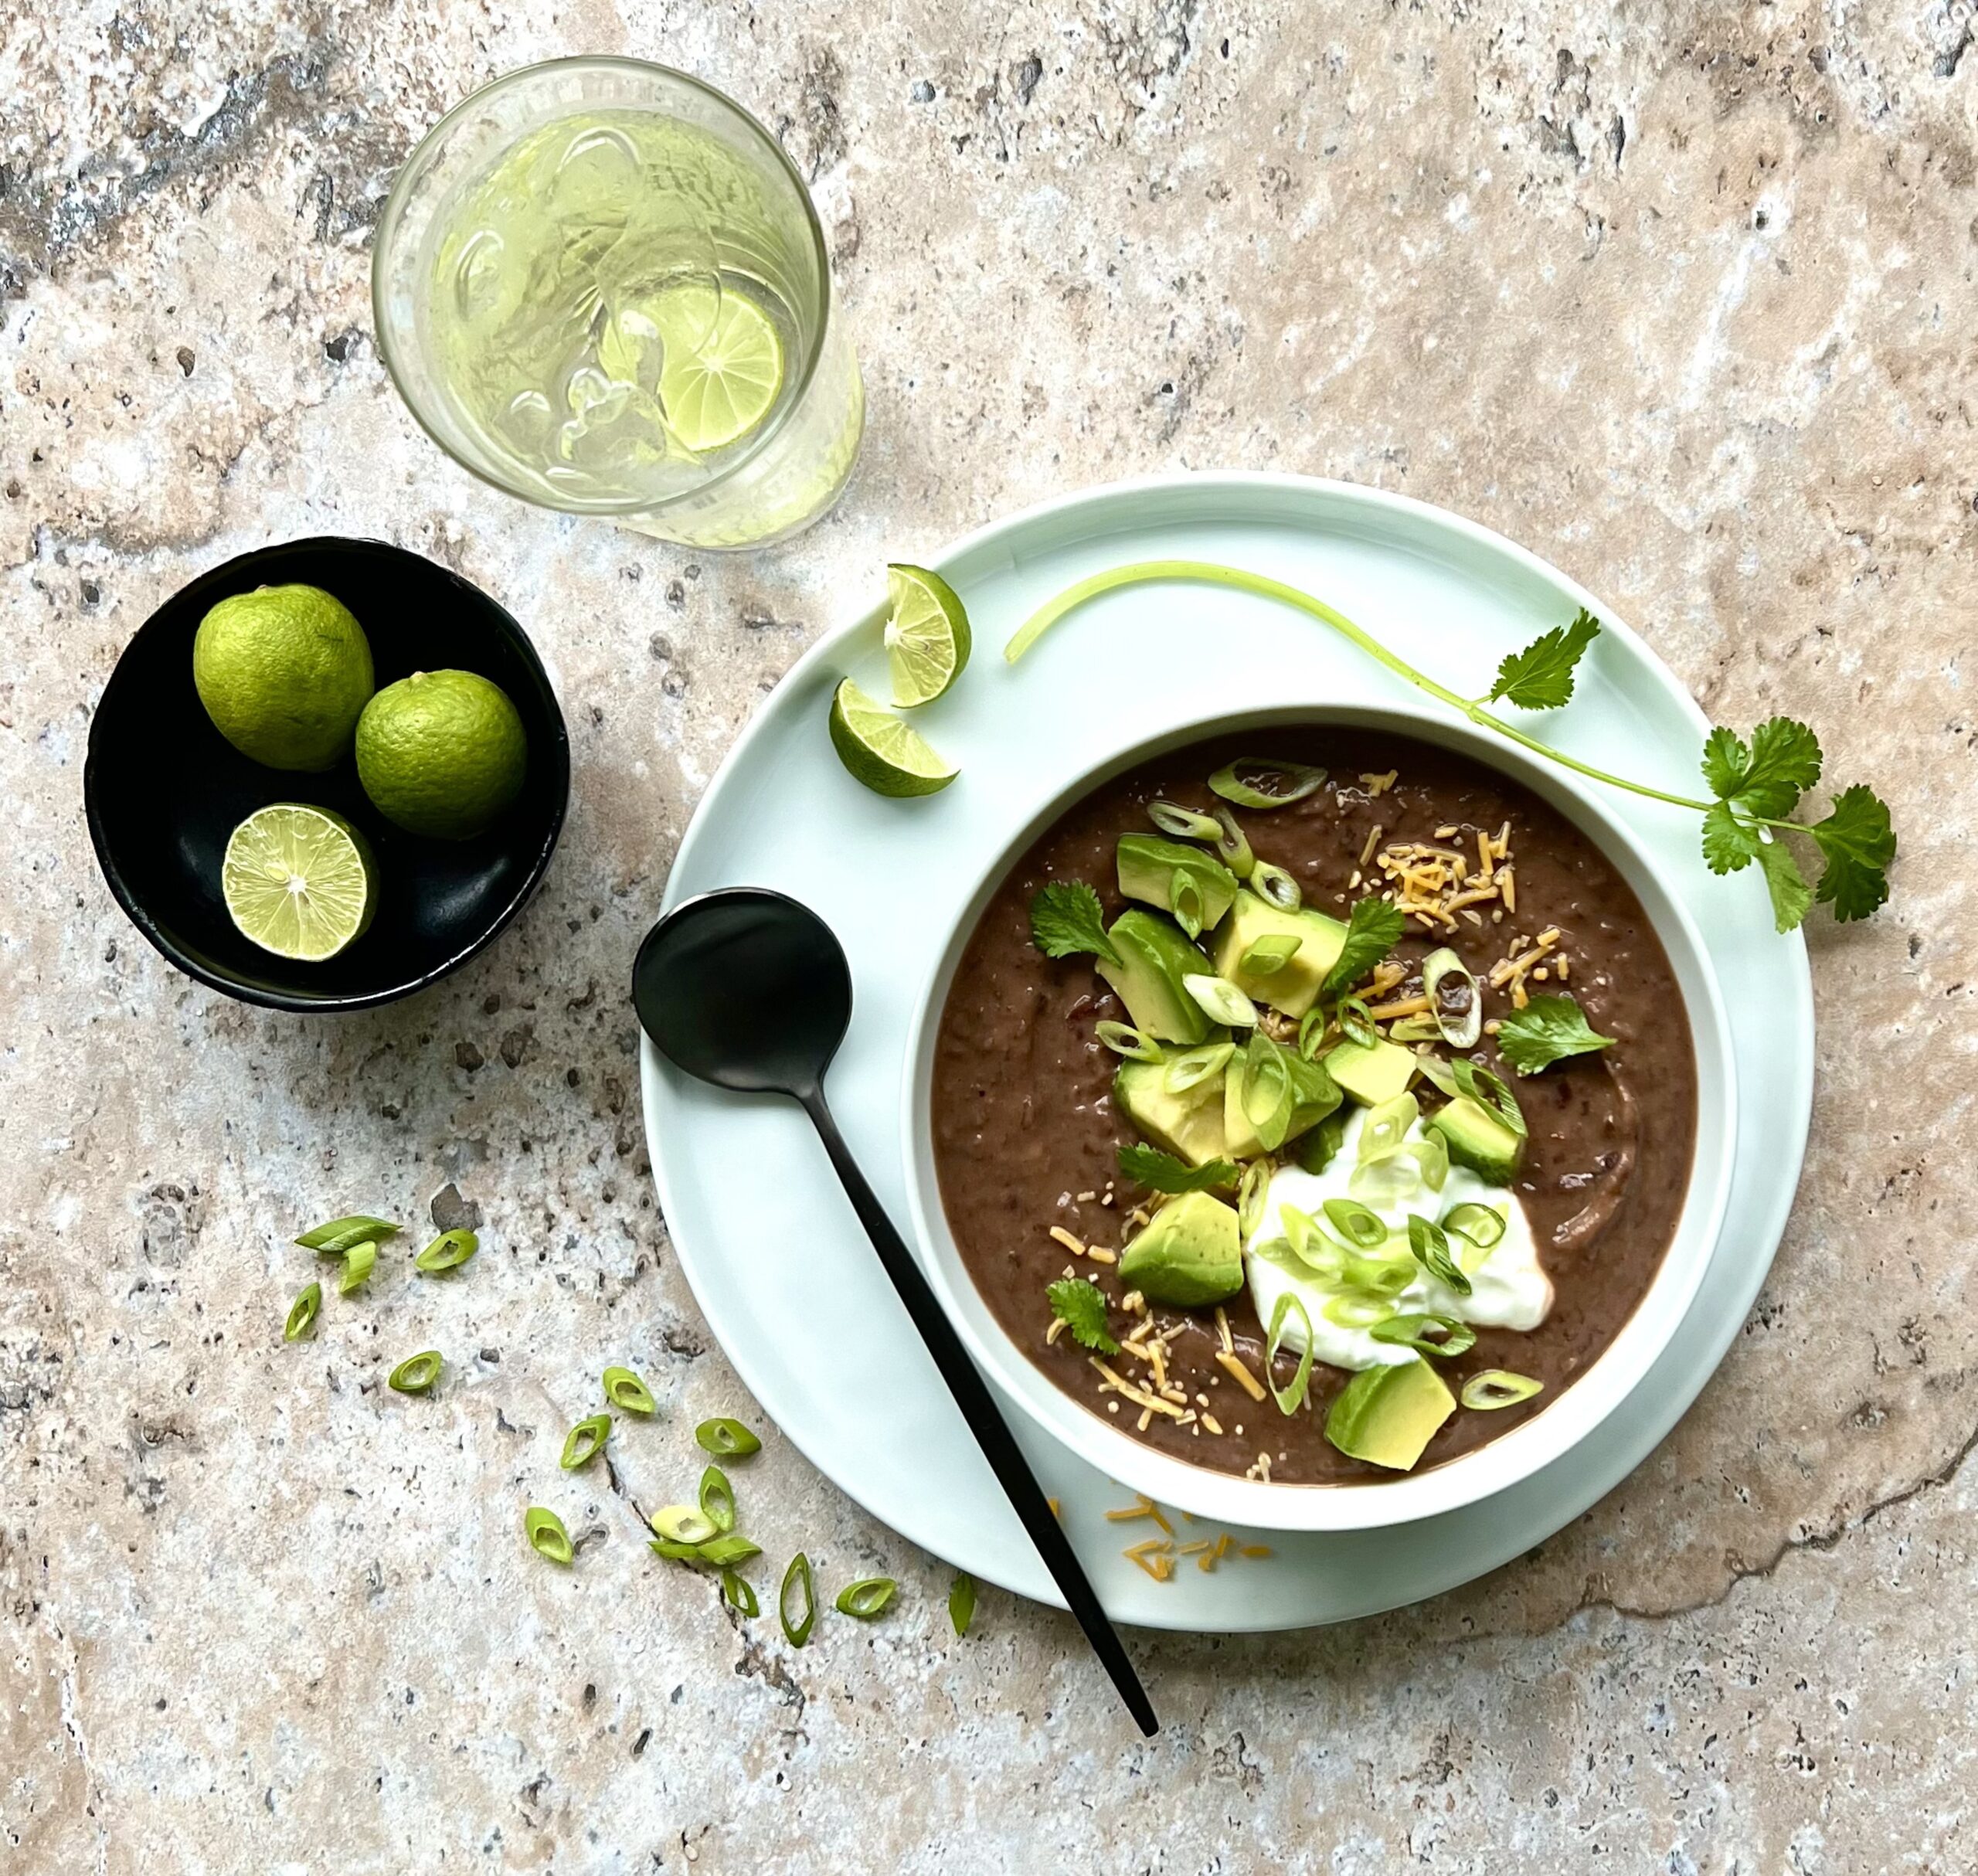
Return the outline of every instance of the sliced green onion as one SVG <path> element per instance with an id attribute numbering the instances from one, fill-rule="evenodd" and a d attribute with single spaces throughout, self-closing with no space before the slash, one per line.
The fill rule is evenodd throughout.
<path id="1" fill-rule="evenodd" d="M 977 1607 L 977 1586 L 972 1576 L 964 1572 L 955 1575 L 948 1599 L 948 1609 L 954 1632 L 958 1637 L 966 1636 Z"/>
<path id="2" fill-rule="evenodd" d="M 1496 1112 L 1509 1129 L 1522 1139 L 1528 1134 L 1527 1125 L 1517 1097 L 1507 1084 L 1490 1069 L 1467 1058 L 1457 1058 L 1451 1065 L 1457 1090 Z"/>
<path id="3" fill-rule="evenodd" d="M 1300 1018 L 1297 1041 L 1297 1053 L 1307 1062 L 1316 1058 L 1325 1041 L 1330 1028 L 1330 1019 L 1323 1008 L 1315 1005 Z"/>
<path id="4" fill-rule="evenodd" d="M 800 1551 L 794 1557 L 782 1580 L 778 1598 L 779 1619 L 785 1636 L 792 1647 L 801 1649 L 808 1641 L 814 1622 L 816 1610 L 814 1576 L 807 1556 Z M 801 1592 L 801 1620 L 794 1620 L 791 1613 L 793 1587 Z"/>
<path id="5" fill-rule="evenodd" d="M 444 1366 L 444 1358 L 438 1351 L 429 1350 L 415 1354 L 398 1365 L 387 1377 L 387 1385 L 393 1390 L 406 1395 L 422 1395 L 430 1391 L 439 1378 Z"/>
<path id="6" fill-rule="evenodd" d="M 1220 859 L 1239 880 L 1248 879 L 1254 871 L 1255 858 L 1252 847 L 1229 807 L 1218 802 L 1213 811 L 1219 828 L 1215 846 Z"/>
<path id="7" fill-rule="evenodd" d="M 377 1243 L 396 1234 L 399 1228 L 389 1222 L 362 1215 L 336 1219 L 309 1230 L 294 1240 L 298 1246 L 327 1255 L 342 1255 L 356 1243 L 368 1239 Z"/>
<path id="8" fill-rule="evenodd" d="M 698 1490 L 698 1508 L 712 1522 L 717 1533 L 724 1534 L 733 1531 L 736 1521 L 736 1504 L 732 1488 L 726 1475 L 717 1466 L 709 1466 L 703 1473 Z"/>
<path id="9" fill-rule="evenodd" d="M 1459 1395 L 1463 1407 L 1480 1411 L 1493 1411 L 1529 1399 L 1543 1391 L 1543 1382 L 1510 1371 L 1495 1369 L 1480 1371 L 1465 1380 Z"/>
<path id="10" fill-rule="evenodd" d="M 602 1388 L 609 1404 L 620 1411 L 643 1416 L 651 1416 L 658 1412 L 658 1403 L 651 1390 L 635 1371 L 621 1366 L 609 1366 L 603 1371 Z"/>
<path id="11" fill-rule="evenodd" d="M 1282 970 L 1302 947 L 1303 938 L 1294 934 L 1273 934 L 1258 939 L 1243 952 L 1239 961 L 1239 970 L 1246 975 L 1270 976 Z"/>
<path id="12" fill-rule="evenodd" d="M 1245 1170 L 1239 1184 L 1238 1210 L 1240 1239 L 1246 1242 L 1260 1223 L 1268 1195 L 1273 1164 L 1268 1157 L 1253 1161 Z"/>
<path id="13" fill-rule="evenodd" d="M 712 1520 L 698 1507 L 678 1504 L 663 1507 L 652 1514 L 650 1524 L 661 1540 L 698 1548 L 721 1534 Z"/>
<path id="14" fill-rule="evenodd" d="M 1405 1093 L 1382 1103 L 1369 1110 L 1360 1132 L 1358 1151 L 1358 1162 L 1363 1165 L 1392 1157 L 1400 1151 L 1407 1135 L 1419 1119 L 1419 1105 L 1412 1095 Z"/>
<path id="15" fill-rule="evenodd" d="M 1473 1327 L 1456 1318 L 1436 1314 L 1419 1313 L 1393 1316 L 1370 1329 L 1374 1340 L 1410 1348 L 1425 1356 L 1452 1357 L 1465 1352 L 1474 1345 L 1477 1337 Z"/>
<path id="16" fill-rule="evenodd" d="M 695 1441 L 704 1450 L 719 1456 L 744 1458 L 760 1451 L 762 1441 L 744 1424 L 733 1418 L 719 1417 L 702 1422 L 695 1428 Z"/>
<path id="17" fill-rule="evenodd" d="M 1446 1059 L 1431 1053 L 1418 1057 L 1416 1065 L 1418 1071 L 1443 1095 L 1453 1098 L 1459 1091 L 1453 1066 Z"/>
<path id="18" fill-rule="evenodd" d="M 1397 1296 L 1414 1282 L 1416 1266 L 1411 1258 L 1366 1257 L 1348 1257 L 1342 1271 L 1342 1280 L 1351 1289 L 1385 1300 Z"/>
<path id="19" fill-rule="evenodd" d="M 1494 1249 L 1503 1239 L 1508 1225 L 1506 1214 L 1494 1207 L 1474 1201 L 1466 1201 L 1453 1207 L 1440 1222 L 1445 1232 L 1462 1236 L 1478 1249 L 1486 1251 Z"/>
<path id="20" fill-rule="evenodd" d="M 1149 803 L 1147 811 L 1150 820 L 1161 832 L 1183 840 L 1213 844 L 1220 841 L 1222 831 L 1218 822 L 1210 816 L 1161 799 Z"/>
<path id="21" fill-rule="evenodd" d="M 463 1228 L 445 1231 L 420 1252 L 414 1260 L 416 1270 L 423 1273 L 437 1273 L 460 1267 L 473 1257 L 478 1249 L 478 1234 Z"/>
<path id="22" fill-rule="evenodd" d="M 1369 1008 L 1363 997 L 1352 996 L 1342 998 L 1337 1007 L 1336 1018 L 1344 1036 L 1361 1047 L 1371 1048 L 1382 1040 L 1373 1022 Z"/>
<path id="23" fill-rule="evenodd" d="M 589 1463 L 607 1445 L 613 1425 L 609 1413 L 600 1413 L 580 1420 L 572 1429 L 566 1437 L 559 1463 L 563 1470 L 578 1470 Z"/>
<path id="24" fill-rule="evenodd" d="M 367 1239 L 361 1241 L 344 1253 L 344 1269 L 337 1284 L 339 1295 L 351 1295 L 368 1280 L 376 1263 L 379 1246 L 375 1240 Z"/>
<path id="25" fill-rule="evenodd" d="M 1329 1222 L 1349 1244 L 1361 1252 L 1377 1249 L 1385 1243 L 1389 1235 L 1388 1225 L 1368 1207 L 1354 1200 L 1334 1198 L 1325 1200 L 1323 1208 Z"/>
<path id="26" fill-rule="evenodd" d="M 729 1606 L 746 1617 L 753 1619 L 760 1613 L 760 1606 L 753 1587 L 731 1566 L 722 1570 L 721 1578 L 724 1599 Z"/>
<path id="27" fill-rule="evenodd" d="M 1409 1045 L 1439 1039 L 1441 1032 L 1434 1017 L 1419 1013 L 1394 1020 L 1388 1026 L 1387 1039 L 1399 1044 Z"/>
<path id="28" fill-rule="evenodd" d="M 1368 1330 L 1391 1318 L 1394 1314 L 1392 1305 L 1387 1300 L 1349 1291 L 1332 1297 L 1324 1304 L 1322 1312 L 1327 1320 L 1342 1327 Z"/>
<path id="29" fill-rule="evenodd" d="M 1233 1044 L 1225 1042 L 1198 1045 L 1169 1058 L 1162 1082 L 1166 1092 L 1174 1094 L 1181 1094 L 1222 1072 L 1236 1052 Z"/>
<path id="30" fill-rule="evenodd" d="M 1269 1324 L 1263 1365 L 1266 1380 L 1280 1411 L 1286 1416 L 1294 1414 L 1306 1401 L 1314 1359 L 1312 1324 L 1303 1303 L 1296 1293 L 1289 1290 L 1281 1293 L 1274 1307 Z M 1293 1382 L 1289 1387 L 1280 1390 L 1274 1380 L 1274 1364 L 1290 1314 L 1295 1311 L 1303 1330 L 1304 1345 Z"/>
<path id="31" fill-rule="evenodd" d="M 1302 799 L 1315 791 L 1326 780 L 1326 770 L 1295 763 L 1256 758 L 1239 758 L 1210 777 L 1208 785 L 1212 791 L 1238 807 L 1260 811 L 1276 809 Z"/>
<path id="32" fill-rule="evenodd" d="M 1482 997 L 1477 980 L 1453 949 L 1442 947 L 1432 951 L 1423 960 L 1422 972 L 1424 991 L 1430 1000 L 1432 1015 L 1443 1041 L 1453 1048 L 1473 1048 L 1480 1039 L 1482 1018 Z"/>
<path id="33" fill-rule="evenodd" d="M 287 1316 L 284 1332 L 284 1341 L 294 1342 L 305 1337 L 314 1324 L 321 1308 L 322 1294 L 320 1283 L 312 1282 L 297 1296 Z"/>
<path id="34" fill-rule="evenodd" d="M 744 1536 L 732 1533 L 723 1533 L 701 1543 L 697 1548 L 698 1559 L 719 1568 L 731 1568 L 761 1554 L 761 1546 Z"/>
<path id="35" fill-rule="evenodd" d="M 1447 1236 L 1438 1224 L 1419 1215 L 1411 1215 L 1409 1220 L 1409 1240 L 1416 1259 L 1428 1273 L 1460 1295 L 1470 1295 L 1473 1288 L 1470 1277 L 1451 1256 Z"/>
<path id="36" fill-rule="evenodd" d="M 1286 1063 L 1285 1052 L 1262 1034 L 1253 1038 L 1246 1052 L 1242 1079 L 1238 1091 L 1243 1112 L 1266 1151 L 1274 1151 L 1286 1138 L 1296 1111 L 1297 1097 Z"/>
<path id="37" fill-rule="evenodd" d="M 1169 886 L 1169 909 L 1190 940 L 1198 938 L 1205 924 L 1205 907 L 1199 883 L 1194 875 L 1184 869 L 1178 868 L 1171 873 Z"/>
<path id="38" fill-rule="evenodd" d="M 1303 889 L 1289 872 L 1269 862 L 1259 860 L 1256 862 L 1249 882 L 1251 889 L 1276 909 L 1284 913 L 1297 912 L 1303 903 Z"/>
<path id="39" fill-rule="evenodd" d="M 1422 1187 L 1419 1168 L 1410 1154 L 1397 1154 L 1371 1163 L 1355 1165 L 1348 1180 L 1348 1191 L 1351 1197 L 1382 1211 L 1390 1211 L 1412 1199 Z"/>
<path id="40" fill-rule="evenodd" d="M 885 1576 L 861 1579 L 845 1586 L 835 1599 L 834 1606 L 838 1612 L 863 1621 L 875 1620 L 892 1601 L 899 1589 L 896 1580 Z"/>
<path id="41" fill-rule="evenodd" d="M 1157 1064 L 1167 1059 L 1164 1049 L 1155 1038 L 1130 1025 L 1113 1021 L 1102 1021 L 1096 1025 L 1096 1037 L 1107 1048 L 1126 1059 Z"/>
<path id="42" fill-rule="evenodd" d="M 1410 1144 L 1406 1150 L 1419 1167 L 1422 1183 L 1432 1192 L 1439 1193 L 1446 1182 L 1451 1166 L 1446 1143 L 1439 1132 L 1429 1132 L 1422 1138 Z"/>
<path id="43" fill-rule="evenodd" d="M 658 1539 L 650 1542 L 649 1548 L 655 1554 L 666 1559 L 687 1562 L 701 1561 L 700 1545 L 678 1540 Z"/>
<path id="44" fill-rule="evenodd" d="M 1183 976 L 1183 987 L 1194 1001 L 1214 1021 L 1233 1027 L 1254 1028 L 1259 1021 L 1256 1005 L 1236 985 L 1219 977 L 1205 974 L 1188 974 Z"/>
<path id="45" fill-rule="evenodd" d="M 526 1538 L 533 1550 L 552 1562 L 567 1567 L 573 1562 L 574 1547 L 562 1520 L 554 1511 L 539 1507 L 531 1507 L 525 1511 L 525 1527 Z"/>

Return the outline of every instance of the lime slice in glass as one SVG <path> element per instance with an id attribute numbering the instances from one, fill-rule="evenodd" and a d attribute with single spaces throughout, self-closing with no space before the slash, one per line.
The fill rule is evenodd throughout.
<path id="1" fill-rule="evenodd" d="M 297 804 L 278 804 L 257 810 L 236 828 L 228 842 L 222 869 L 223 895 L 235 925 L 246 938 L 274 955 L 302 961 L 321 961 L 337 955 L 365 930 L 375 909 L 378 894 L 369 845 L 351 824 L 329 811 Z"/>
<path id="2" fill-rule="evenodd" d="M 971 636 L 965 610 L 957 595 L 938 574 L 908 564 L 889 565 L 888 576 L 891 610 L 884 636 L 890 665 L 894 705 L 906 709 L 926 704 L 942 695 L 966 667 L 971 650 Z"/>
<path id="3" fill-rule="evenodd" d="M 716 294 L 706 286 L 688 285 L 672 289 L 651 301 L 645 312 L 664 349 L 657 386 L 668 427 L 685 448 L 697 453 L 719 449 L 747 435 L 768 415 L 782 386 L 784 368 L 783 342 L 770 315 L 756 301 L 730 287 Z"/>
<path id="4" fill-rule="evenodd" d="M 848 678 L 840 683 L 834 695 L 830 715 L 830 733 L 834 746 L 847 770 L 867 788 L 888 797 L 909 797 L 935 794 L 952 782 L 960 770 L 938 755 L 916 732 L 859 689 Z"/>

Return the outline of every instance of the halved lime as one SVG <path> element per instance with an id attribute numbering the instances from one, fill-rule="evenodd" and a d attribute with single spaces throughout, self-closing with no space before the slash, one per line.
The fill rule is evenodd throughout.
<path id="1" fill-rule="evenodd" d="M 896 798 L 928 795 L 947 787 L 960 770 L 944 760 L 915 732 L 846 678 L 836 688 L 830 713 L 830 733 L 834 746 L 847 770 L 865 787 L 883 796 Z"/>
<path id="2" fill-rule="evenodd" d="M 971 635 L 965 610 L 957 595 L 937 573 L 906 564 L 892 564 L 887 568 L 891 611 L 884 635 L 891 670 L 893 704 L 900 709 L 919 706 L 940 697 L 964 670 L 971 651 Z"/>
<path id="3" fill-rule="evenodd" d="M 646 310 L 664 348 L 658 386 L 668 427 L 685 447 L 696 453 L 717 449 L 740 439 L 761 422 L 775 403 L 783 379 L 783 348 L 770 314 L 756 301 L 733 287 L 723 287 L 717 297 L 712 287 L 686 284 L 660 294 Z"/>
<path id="4" fill-rule="evenodd" d="M 249 940 L 277 956 L 304 961 L 323 961 L 340 953 L 367 928 L 376 904 L 376 878 L 369 845 L 350 823 L 329 811 L 299 804 L 277 804 L 258 810 L 239 824 L 229 838 L 223 863 L 222 893 L 235 925 Z"/>

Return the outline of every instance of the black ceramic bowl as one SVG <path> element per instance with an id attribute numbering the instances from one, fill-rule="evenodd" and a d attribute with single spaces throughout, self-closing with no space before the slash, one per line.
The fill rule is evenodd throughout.
<path id="1" fill-rule="evenodd" d="M 430 984 L 488 945 L 522 909 L 543 876 L 564 821 L 569 786 L 569 743 L 561 712 L 539 659 L 519 625 L 501 606 L 445 568 L 384 542 L 324 537 L 272 546 L 235 559 L 195 579 L 149 617 L 121 655 L 92 721 L 84 783 L 87 817 L 98 860 L 111 891 L 139 930 L 173 963 L 198 980 L 247 1002 L 297 1011 L 352 1009 L 391 1001 Z M 316 585 L 345 603 L 367 633 L 379 688 L 418 669 L 461 668 L 489 677 L 512 698 L 528 735 L 528 764 L 522 793 L 494 829 L 471 841 L 443 841 L 409 835 L 382 819 L 362 792 L 352 756 L 321 774 L 270 770 L 239 753 L 212 724 L 193 687 L 192 646 L 202 617 L 219 600 L 267 584 Z M 362 829 L 376 848 L 379 887 L 378 909 L 368 930 L 336 957 L 314 964 L 279 959 L 236 930 L 220 895 L 221 863 L 230 833 L 255 808 L 284 800 L 330 807 Z"/>

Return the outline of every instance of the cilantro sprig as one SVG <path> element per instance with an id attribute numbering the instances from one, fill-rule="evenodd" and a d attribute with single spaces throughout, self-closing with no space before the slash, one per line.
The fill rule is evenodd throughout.
<path id="1" fill-rule="evenodd" d="M 1164 559 L 1114 567 L 1069 587 L 1033 614 L 1007 644 L 1004 658 L 1014 664 L 1056 620 L 1096 596 L 1122 587 L 1157 580 L 1192 580 L 1245 591 L 1290 605 L 1326 624 L 1387 669 L 1476 724 L 1591 780 L 1701 814 L 1703 855 L 1713 871 L 1726 875 L 1757 864 L 1767 885 L 1778 930 L 1796 929 L 1815 903 L 1826 903 L 1838 921 L 1866 919 L 1885 902 L 1898 843 L 1887 806 L 1868 787 L 1856 783 L 1837 793 L 1824 818 L 1808 821 L 1793 818 L 1821 776 L 1822 753 L 1810 728 L 1783 715 L 1759 724 L 1746 740 L 1726 728 L 1713 729 L 1705 744 L 1702 769 L 1712 797 L 1705 800 L 1655 788 L 1596 767 L 1539 740 L 1486 707 L 1500 702 L 1533 712 L 1558 709 L 1571 700 L 1580 662 L 1600 634 L 1599 622 L 1585 609 L 1502 661 L 1492 688 L 1482 698 L 1464 697 L 1408 663 L 1337 609 L 1288 583 L 1243 569 L 1204 562 Z M 1823 863 L 1817 879 L 1810 885 L 1793 842 L 1809 841 Z"/>
<path id="2" fill-rule="evenodd" d="M 1609 1048 L 1615 1039 L 1593 1031 L 1576 999 L 1568 994 L 1532 996 L 1525 1007 L 1504 1018 L 1494 1040 L 1500 1054 L 1523 1076 L 1534 1076 L 1559 1060 Z"/>
<path id="3" fill-rule="evenodd" d="M 1351 909 L 1342 950 L 1322 983 L 1319 1001 L 1327 1001 L 1351 988 L 1385 958 L 1402 935 L 1405 918 L 1396 904 L 1371 894 L 1355 902 Z"/>
<path id="4" fill-rule="evenodd" d="M 1118 1354 L 1120 1346 L 1106 1330 L 1106 1299 L 1096 1285 L 1081 1277 L 1058 1279 L 1047 1286 L 1046 1296 L 1053 1315 L 1065 1322 L 1070 1334 L 1081 1346 L 1102 1354 Z"/>
<path id="5" fill-rule="evenodd" d="M 1121 1171 L 1127 1178 L 1157 1192 L 1170 1195 L 1215 1190 L 1236 1184 L 1237 1168 L 1226 1159 L 1215 1158 L 1199 1167 L 1191 1167 L 1177 1157 L 1140 1142 L 1120 1147 L 1117 1157 Z"/>
<path id="6" fill-rule="evenodd" d="M 1033 898 L 1030 909 L 1033 943 L 1046 955 L 1055 959 L 1087 953 L 1116 963 L 1118 957 L 1106 933 L 1103 906 L 1095 889 L 1082 882 L 1059 881 L 1046 884 Z"/>

